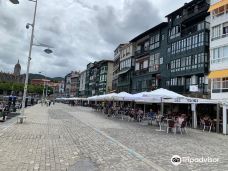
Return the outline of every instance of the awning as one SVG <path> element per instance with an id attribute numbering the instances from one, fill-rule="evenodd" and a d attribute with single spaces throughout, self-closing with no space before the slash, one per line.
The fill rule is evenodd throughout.
<path id="1" fill-rule="evenodd" d="M 208 11 L 209 12 L 210 12 L 223 6 L 228 5 L 228 0 L 221 0 L 221 1 L 216 3 L 213 5 L 211 5 Z"/>
<path id="2" fill-rule="evenodd" d="M 228 77 L 228 70 L 217 70 L 219 71 L 214 71 L 210 72 L 209 76 L 208 77 L 209 79 L 220 78 Z"/>

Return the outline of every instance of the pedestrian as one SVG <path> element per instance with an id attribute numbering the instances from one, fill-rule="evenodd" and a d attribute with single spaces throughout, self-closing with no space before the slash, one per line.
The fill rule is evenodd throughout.
<path id="1" fill-rule="evenodd" d="M 6 119 L 6 117 L 9 112 L 9 106 L 7 104 L 4 108 L 3 113 L 3 121 L 7 120 Z"/>

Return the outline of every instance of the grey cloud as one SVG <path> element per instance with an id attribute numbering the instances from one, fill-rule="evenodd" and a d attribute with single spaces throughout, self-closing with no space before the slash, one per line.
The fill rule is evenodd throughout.
<path id="1" fill-rule="evenodd" d="M 43 43 L 54 47 L 53 54 L 48 55 L 43 52 L 44 48 L 40 47 L 33 47 L 31 66 L 31 72 L 36 73 L 45 70 L 46 75 L 51 76 L 63 76 L 71 70 L 84 70 L 89 62 L 105 59 L 113 59 L 113 51 L 119 43 L 127 42 L 134 37 L 162 21 L 158 13 L 166 13 L 165 9 L 158 9 L 154 0 L 123 0 L 119 1 L 113 0 L 99 0 L 95 1 L 91 0 L 53 0 L 43 1 L 39 0 L 35 32 L 35 43 Z M 0 35 L 1 39 L 0 44 L 0 70 L 12 71 L 15 64 L 19 57 L 22 67 L 22 72 L 25 72 L 29 47 L 29 43 L 31 34 L 31 29 L 26 31 L 25 27 L 26 23 L 32 21 L 34 9 L 34 3 L 21 0 L 19 5 L 13 5 L 6 0 L 0 0 Z M 178 5 L 175 0 L 172 4 L 173 8 Z M 168 2 L 165 0 L 161 0 L 163 3 Z M 184 0 L 178 0 L 178 4 L 182 1 Z"/>
<path id="2" fill-rule="evenodd" d="M 101 35 L 104 39 L 108 43 L 115 45 L 119 43 L 127 41 L 134 36 L 159 23 L 161 19 L 158 15 L 158 11 L 149 0 L 140 0 L 142 1 L 134 0 L 125 0 L 124 2 L 124 6 L 122 10 L 117 10 L 112 7 L 108 6 L 107 7 L 102 9 L 98 7 L 96 11 L 97 11 L 97 17 L 96 15 L 97 25 L 98 27 Z"/>

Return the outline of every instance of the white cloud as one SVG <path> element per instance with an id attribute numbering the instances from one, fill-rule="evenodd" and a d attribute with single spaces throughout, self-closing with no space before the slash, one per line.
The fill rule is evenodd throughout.
<path id="1" fill-rule="evenodd" d="M 37 17 L 35 32 L 35 42 L 45 43 L 54 47 L 54 54 L 47 55 L 43 52 L 43 48 L 37 47 L 33 48 L 31 67 L 30 72 L 37 73 L 44 70 L 47 76 L 63 76 L 72 70 L 84 70 L 90 61 L 113 58 L 113 50 L 117 47 L 119 43 L 123 43 L 128 41 L 137 35 L 154 26 L 164 19 L 165 15 L 184 4 L 185 1 L 181 0 L 172 1 L 170 0 L 161 0 L 157 1 L 151 0 L 91 0 L 51 0 L 45 1 L 39 0 L 38 6 Z M 12 71 L 15 64 L 19 58 L 22 66 L 22 72 L 25 72 L 27 60 L 31 30 L 25 30 L 25 24 L 32 21 L 34 9 L 34 3 L 24 0 L 20 0 L 20 5 L 14 5 L 7 1 L 0 0 L 0 35 L 1 39 L 0 44 L 0 69 L 8 72 Z"/>

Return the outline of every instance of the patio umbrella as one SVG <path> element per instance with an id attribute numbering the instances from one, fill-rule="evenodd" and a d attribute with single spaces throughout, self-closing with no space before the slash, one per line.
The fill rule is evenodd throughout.
<path id="1" fill-rule="evenodd" d="M 133 99 L 133 95 L 125 92 L 121 92 L 117 94 L 114 96 L 114 99 L 117 101 L 132 101 Z"/>

